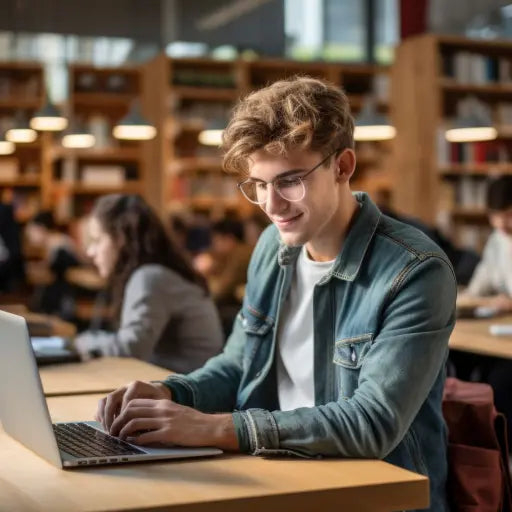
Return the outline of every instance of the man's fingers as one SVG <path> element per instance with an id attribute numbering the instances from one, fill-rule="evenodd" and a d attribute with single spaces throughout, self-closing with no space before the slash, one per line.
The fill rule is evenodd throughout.
<path id="1" fill-rule="evenodd" d="M 109 430 L 110 435 L 116 436 L 120 435 L 120 432 L 127 423 L 134 419 L 141 418 L 155 418 L 159 416 L 159 411 L 154 407 L 137 407 L 133 405 L 132 401 L 115 419 L 112 424 Z"/>
<path id="2" fill-rule="evenodd" d="M 112 424 L 116 416 L 119 414 L 121 401 L 124 394 L 124 388 L 111 392 L 108 396 L 107 394 L 104 412 L 104 426 L 107 431 L 110 430 Z"/>
<path id="3" fill-rule="evenodd" d="M 152 430 L 149 432 L 142 433 L 129 439 L 129 443 L 130 442 L 137 445 L 148 445 L 157 443 L 169 445 L 172 445 L 167 438 L 169 432 L 162 429 L 158 429 L 156 430 Z"/>
<path id="4" fill-rule="evenodd" d="M 98 403 L 97 409 L 95 417 L 96 421 L 100 422 L 103 426 L 105 429 L 104 420 L 104 412 L 106 400 L 105 396 L 104 398 L 100 399 Z"/>
<path id="5" fill-rule="evenodd" d="M 161 427 L 161 421 L 155 418 L 133 418 L 126 423 L 123 427 L 119 433 L 118 437 L 122 439 L 126 439 L 128 437 L 136 437 L 145 433 L 147 433 L 143 431 L 152 431 Z"/>

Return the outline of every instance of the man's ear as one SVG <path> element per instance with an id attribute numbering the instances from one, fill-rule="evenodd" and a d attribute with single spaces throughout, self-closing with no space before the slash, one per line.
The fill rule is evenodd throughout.
<path id="1" fill-rule="evenodd" d="M 336 158 L 336 170 L 337 174 L 336 179 L 341 182 L 348 182 L 352 176 L 355 170 L 356 158 L 354 150 L 347 148 Z"/>

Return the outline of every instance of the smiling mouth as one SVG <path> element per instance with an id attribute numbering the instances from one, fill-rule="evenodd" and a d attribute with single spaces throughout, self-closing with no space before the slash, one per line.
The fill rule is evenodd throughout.
<path id="1" fill-rule="evenodd" d="M 279 225 L 285 226 L 290 224 L 297 219 L 302 216 L 302 213 L 299 214 L 293 217 L 291 217 L 287 219 L 273 219 L 274 222 Z"/>

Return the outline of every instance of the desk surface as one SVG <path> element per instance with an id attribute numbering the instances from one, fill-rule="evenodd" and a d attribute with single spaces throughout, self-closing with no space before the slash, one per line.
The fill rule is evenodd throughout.
<path id="1" fill-rule="evenodd" d="M 489 329 L 490 325 L 495 324 L 512 324 L 512 316 L 504 316 L 486 320 L 468 319 L 463 319 L 457 320 L 454 330 L 450 338 L 449 344 L 450 348 L 458 350 L 480 354 L 506 358 L 512 358 L 512 336 L 494 336 L 490 334 Z"/>
<path id="2" fill-rule="evenodd" d="M 163 380 L 171 373 L 170 371 L 134 358 L 123 358 L 105 357 L 81 363 L 62 364 L 40 367 L 40 374 L 46 396 L 72 395 L 98 393 L 107 393 L 123 385 L 135 380 Z"/>
<path id="3" fill-rule="evenodd" d="M 263 510 L 291 510 L 298 512 L 325 510 L 385 511 L 424 508 L 428 503 L 428 479 L 380 461 L 364 460 L 329 460 L 265 459 L 251 456 L 233 455 L 202 459 L 125 465 L 64 471 L 55 468 L 7 436 L 0 429 L 0 452 L 2 460 L 10 464 L 0 464 L 0 493 L 2 497 L 0 509 L 12 511 L 125 510 L 170 510 L 174 512 L 252 512 Z M 91 418 L 101 395 L 83 395 L 76 397 L 56 397 L 47 399 L 53 421 L 85 420 Z"/>

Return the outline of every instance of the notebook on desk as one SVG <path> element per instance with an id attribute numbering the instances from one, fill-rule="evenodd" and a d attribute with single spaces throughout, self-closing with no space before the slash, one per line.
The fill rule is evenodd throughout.
<path id="1" fill-rule="evenodd" d="M 79 354 L 72 346 L 70 341 L 64 338 L 57 336 L 45 336 L 43 337 L 31 336 L 31 342 L 35 357 L 37 366 L 41 366 L 54 364 L 73 363 L 80 362 L 81 358 Z"/>
<path id="2" fill-rule="evenodd" d="M 0 311 L 0 417 L 6 433 L 57 467 L 66 468 L 73 468 L 101 464 L 113 464 L 155 460 L 217 455 L 223 453 L 218 448 L 152 448 L 137 446 L 104 433 L 100 423 L 92 421 L 52 424 L 43 391 L 26 323 L 23 317 Z"/>

